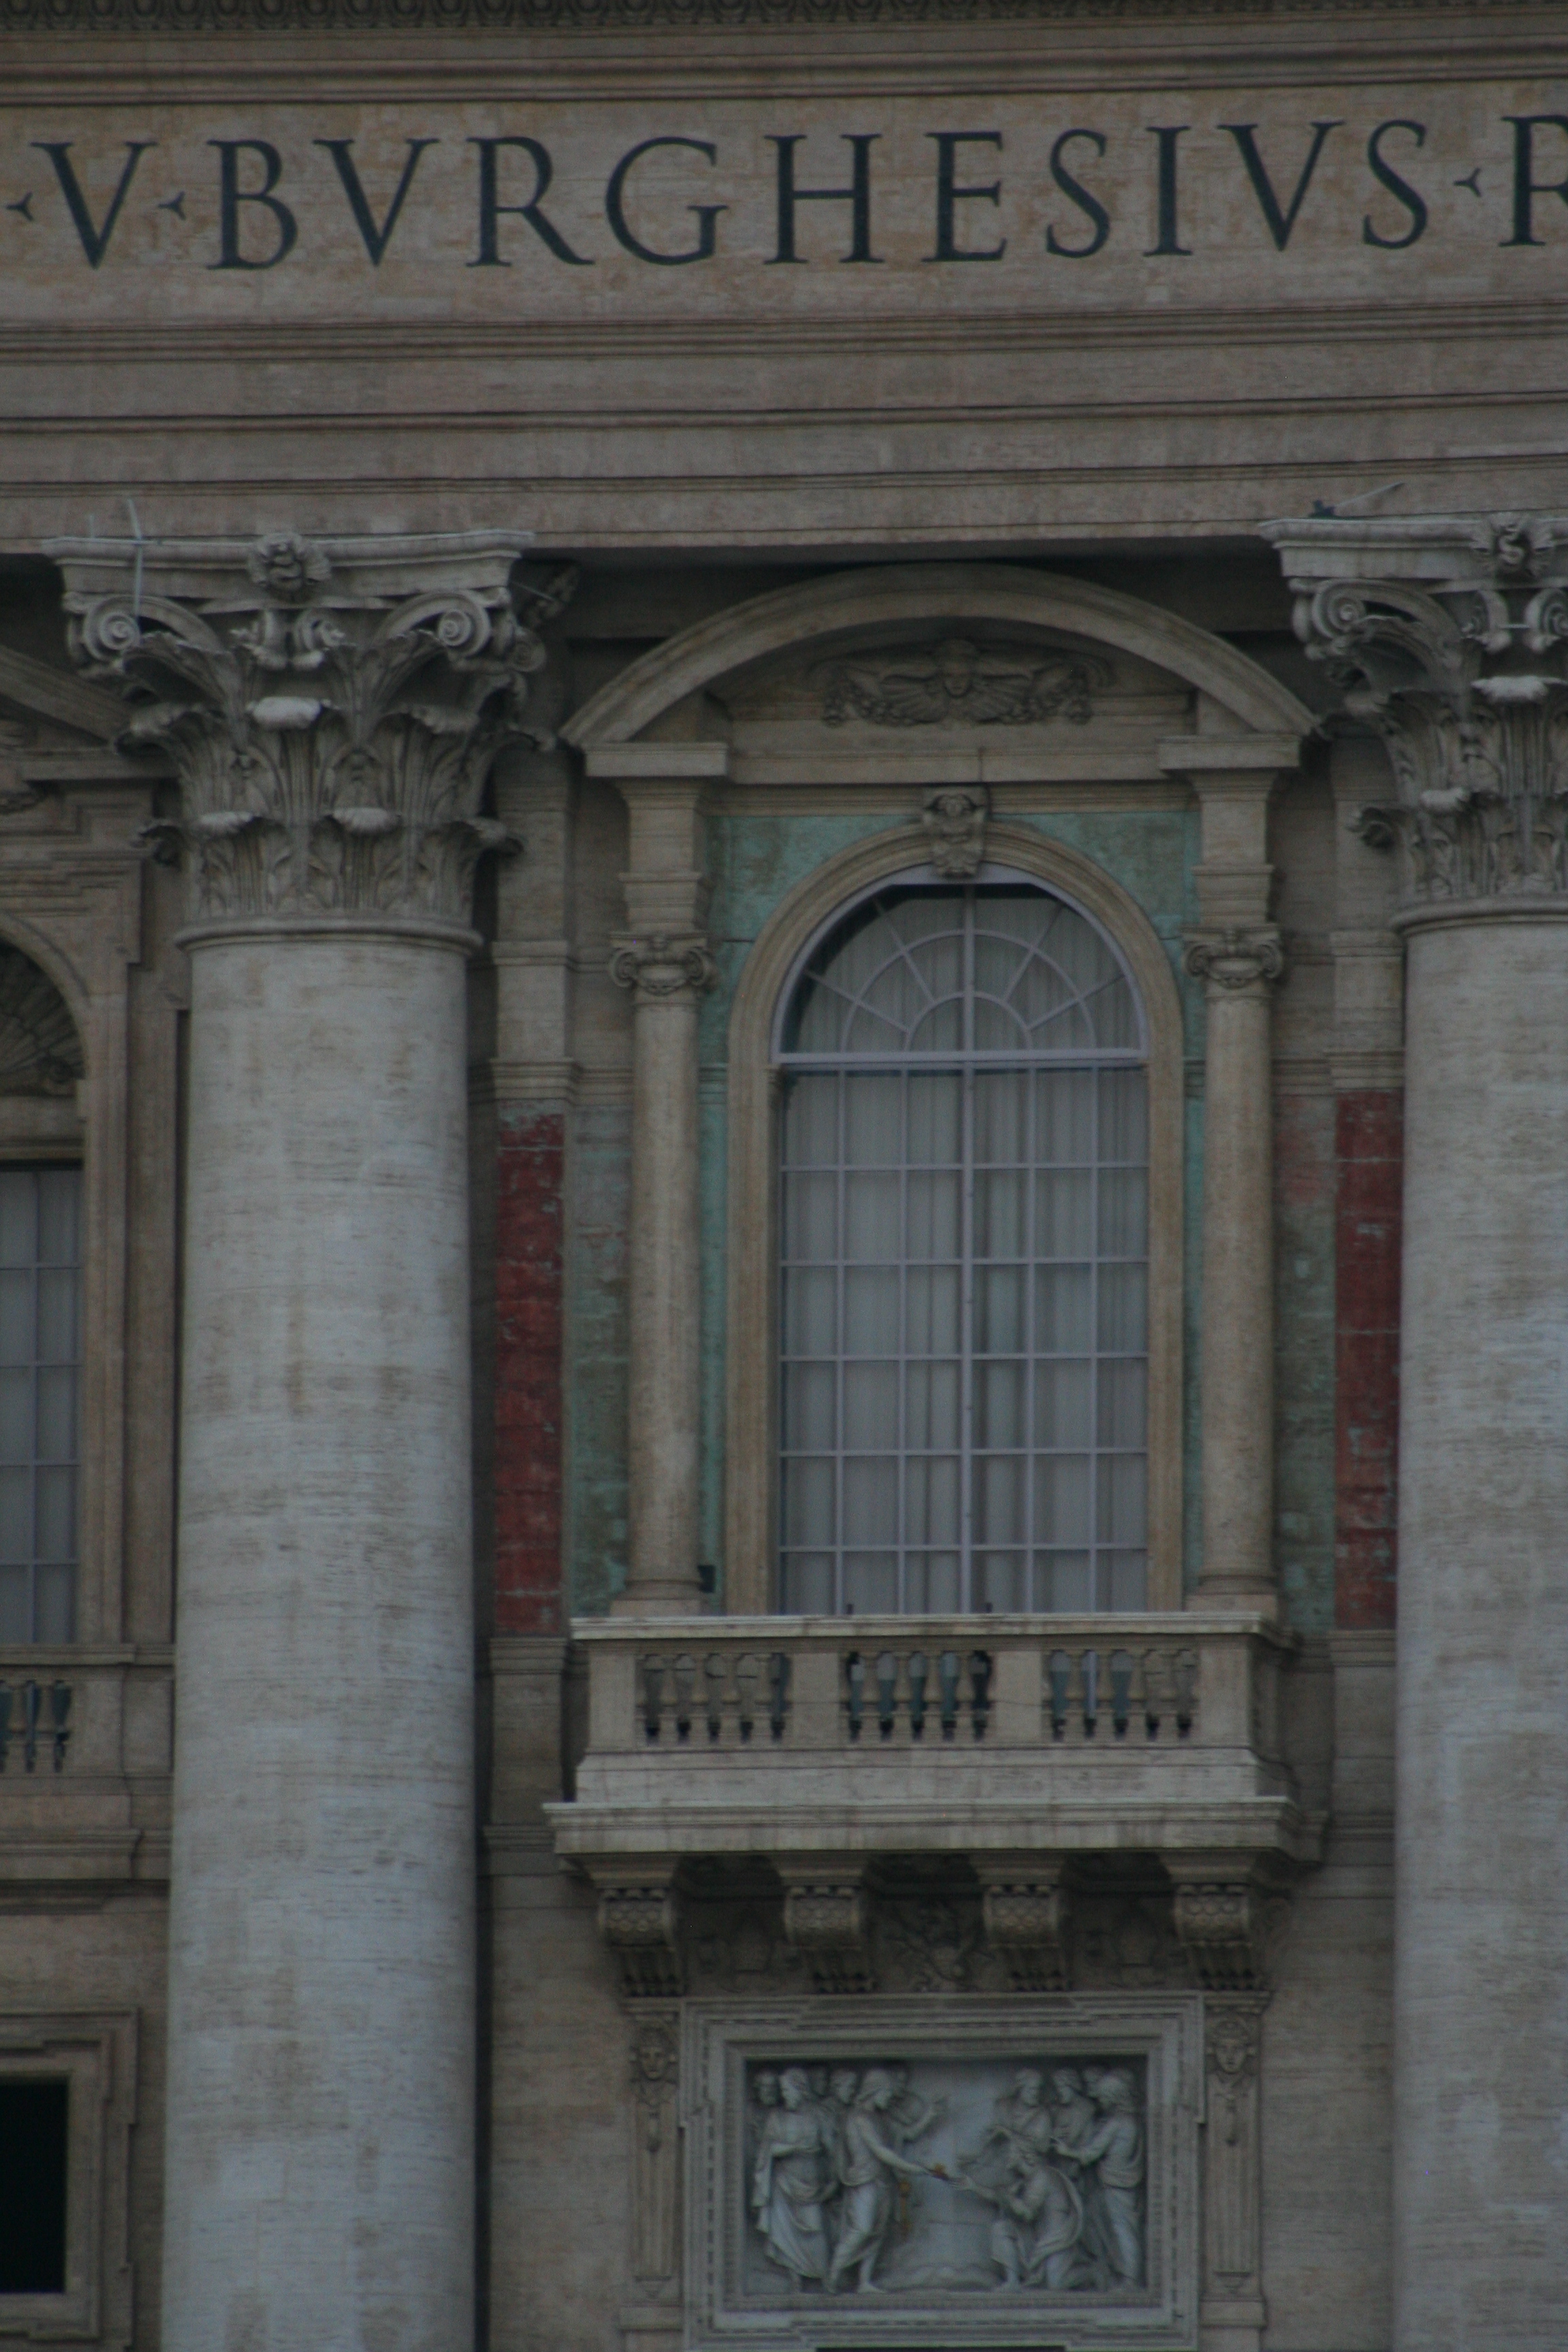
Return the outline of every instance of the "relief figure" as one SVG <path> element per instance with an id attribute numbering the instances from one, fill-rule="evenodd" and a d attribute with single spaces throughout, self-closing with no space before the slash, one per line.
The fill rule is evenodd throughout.
<path id="1" fill-rule="evenodd" d="M 940 2168 L 907 2156 L 901 2143 L 929 2126 L 929 2120 L 912 2131 L 889 2113 L 900 2092 L 890 2070 L 869 2068 L 842 2123 L 837 2147 L 838 2178 L 842 2191 L 838 2232 L 826 2278 L 830 2287 L 840 2286 L 853 2268 L 858 2291 L 874 2291 L 877 2263 L 898 2205 L 898 2180 L 923 2176 L 946 2177 Z"/>
<path id="2" fill-rule="evenodd" d="M 834 2184 L 835 2137 L 830 2118 L 814 2098 L 805 2068 L 792 2065 L 777 2075 L 778 2105 L 768 2105 L 763 2087 L 772 2077 L 760 2076 L 755 2085 L 763 2112 L 752 2181 L 752 2207 L 770 2258 L 799 2281 L 823 2281 L 827 2272 L 830 2253 L 823 2207 Z"/>
<path id="3" fill-rule="evenodd" d="M 1083 2232 L 1084 2212 L 1080 2197 L 1066 2172 L 1050 2160 L 1057 2148 L 1055 2116 L 1044 2101 L 1044 2079 L 1038 2069 L 1026 2068 L 1016 2075 L 1012 2090 L 997 2102 L 989 2132 L 973 2158 L 960 2167 L 966 2184 L 998 2212 L 989 2236 L 992 2255 L 1008 2288 L 1040 2285 L 1061 2290 L 1076 2284 L 1076 2251 Z M 983 2169 L 993 2149 L 1000 2149 L 1001 2171 Z"/>

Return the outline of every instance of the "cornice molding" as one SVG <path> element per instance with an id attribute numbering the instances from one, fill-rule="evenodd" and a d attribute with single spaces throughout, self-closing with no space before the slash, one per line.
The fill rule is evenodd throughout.
<path id="1" fill-rule="evenodd" d="M 110 37 L 124 35 L 509 32 L 583 33 L 653 30 L 816 28 L 861 31 L 879 27 L 1190 22 L 1279 19 L 1327 21 L 1373 17 L 1536 16 L 1557 12 L 1559 0 L 0 0 L 0 32 Z"/>

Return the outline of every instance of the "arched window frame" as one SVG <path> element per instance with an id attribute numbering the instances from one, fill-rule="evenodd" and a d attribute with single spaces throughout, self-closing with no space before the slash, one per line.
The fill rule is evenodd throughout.
<path id="1" fill-rule="evenodd" d="M 839 854 L 795 887 L 763 929 L 742 974 L 731 1009 L 729 1045 L 729 1181 L 725 1501 L 725 1591 L 731 1613 L 768 1614 L 776 1607 L 777 1514 L 777 1139 L 780 1029 L 793 981 L 826 934 L 866 898 L 900 880 L 936 881 L 921 832 L 901 826 Z M 993 824 L 987 835 L 987 865 L 1053 891 L 1082 912 L 1110 940 L 1135 983 L 1146 1026 L 1149 1102 L 1149 1607 L 1158 1612 L 1182 1605 L 1183 1037 L 1180 999 L 1168 954 L 1146 915 L 1121 886 L 1080 853 L 1025 827 Z"/>

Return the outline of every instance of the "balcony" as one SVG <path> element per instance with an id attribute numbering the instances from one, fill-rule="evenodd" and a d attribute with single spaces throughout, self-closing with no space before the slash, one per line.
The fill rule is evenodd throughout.
<path id="1" fill-rule="evenodd" d="M 588 1671 L 588 1727 L 572 1801 L 550 1808 L 559 1853 L 602 1881 L 608 1867 L 738 1854 L 871 1856 L 1132 1853 L 1272 1856 L 1288 1869 L 1316 1859 L 1322 1822 L 1304 1803 L 1285 1748 L 1283 1691 L 1298 1643 L 1263 1616 L 1185 1613 L 1110 1617 L 595 1620 L 574 1629 Z"/>
<path id="2" fill-rule="evenodd" d="M 21 1888 L 104 1886 L 132 1881 L 167 1882 L 174 1659 L 168 1646 L 81 1644 L 0 1646 L 0 1889 L 9 1897 Z"/>

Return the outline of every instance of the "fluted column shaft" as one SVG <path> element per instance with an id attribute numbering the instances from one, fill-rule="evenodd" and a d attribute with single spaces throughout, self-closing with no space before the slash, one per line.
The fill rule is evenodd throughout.
<path id="1" fill-rule="evenodd" d="M 471 868 L 501 831 L 478 814 L 489 753 L 510 730 L 540 646 L 513 621 L 507 585 L 518 538 L 304 542 L 282 533 L 269 541 L 59 546 L 80 658 L 134 696 L 128 740 L 164 746 L 181 779 L 181 813 L 153 836 L 190 875 L 192 985 L 179 1512 L 178 1710 L 174 1801 L 163 2268 L 164 2352 L 294 2352 L 301 2339 L 349 2352 L 472 2352 L 476 1985 L 465 966 Z"/>
<path id="2" fill-rule="evenodd" d="M 693 758 L 694 746 L 630 746 L 590 754 L 590 768 L 615 776 L 629 811 L 630 859 L 624 881 L 629 929 L 612 956 L 612 975 L 633 994 L 628 1434 L 629 1511 L 627 1582 L 615 1608 L 631 1615 L 688 1612 L 699 1608 L 700 1278 L 698 1026 L 700 998 L 716 976 L 702 926 L 707 887 L 702 871 L 700 776 L 667 771 Z"/>
<path id="3" fill-rule="evenodd" d="M 1552 519 L 1511 515 L 1269 525 L 1296 592 L 1298 634 L 1349 686 L 1345 706 L 1386 744 L 1393 773 L 1358 830 L 1396 855 L 1406 948 L 1405 1186 L 1399 1475 L 1394 2004 L 1394 2345 L 1399 2352 L 1555 2352 L 1568 2258 L 1562 2118 L 1568 2103 L 1568 1713 L 1563 1706 L 1563 1660 L 1568 1653 L 1568 546 Z"/>
<path id="4" fill-rule="evenodd" d="M 1273 1128 L 1270 995 L 1284 965 L 1278 933 L 1268 919 L 1273 873 L 1267 860 L 1267 811 L 1278 768 L 1258 769 L 1253 746 L 1222 745 L 1189 748 L 1183 761 L 1200 795 L 1204 856 L 1196 872 L 1203 927 L 1188 937 L 1185 969 L 1205 982 L 1206 1023 L 1204 1095 L 1203 1290 L 1201 1361 L 1203 1548 L 1201 1603 L 1273 1607 L 1274 1419 Z M 1281 764 L 1294 757 L 1294 746 L 1280 746 Z"/>

